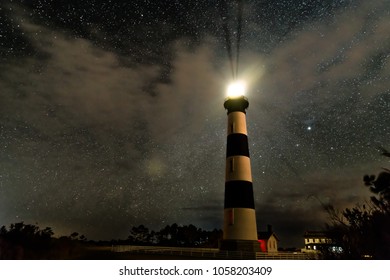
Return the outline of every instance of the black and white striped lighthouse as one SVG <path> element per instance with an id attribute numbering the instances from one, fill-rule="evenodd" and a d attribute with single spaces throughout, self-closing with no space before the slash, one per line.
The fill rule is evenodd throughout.
<path id="1" fill-rule="evenodd" d="M 225 185 L 223 238 L 220 248 L 221 250 L 244 251 L 260 251 L 257 235 L 257 230 L 252 180 L 251 169 L 246 122 L 246 110 L 249 104 L 248 99 L 243 96 L 238 96 L 234 97 L 229 97 L 224 101 L 224 106 L 227 110 L 228 120 L 227 139 Z"/>

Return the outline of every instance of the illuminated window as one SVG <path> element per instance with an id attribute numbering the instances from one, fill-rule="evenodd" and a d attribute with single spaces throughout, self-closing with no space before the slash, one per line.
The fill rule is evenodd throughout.
<path id="1" fill-rule="evenodd" d="M 229 163 L 229 171 L 230 173 L 234 172 L 234 158 L 230 158 Z"/>
<path id="2" fill-rule="evenodd" d="M 230 133 L 234 133 L 235 129 L 235 125 L 233 121 L 230 125 Z"/>
<path id="3" fill-rule="evenodd" d="M 228 211 L 229 225 L 234 225 L 234 209 L 235 208 L 231 209 Z"/>

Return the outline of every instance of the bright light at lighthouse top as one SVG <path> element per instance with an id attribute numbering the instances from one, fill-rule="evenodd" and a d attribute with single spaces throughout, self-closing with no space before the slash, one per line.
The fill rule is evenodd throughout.
<path id="1" fill-rule="evenodd" d="M 227 97 L 230 98 L 237 98 L 241 96 L 244 96 L 246 91 L 246 86 L 244 82 L 242 81 L 236 81 L 232 83 L 227 87 Z"/>

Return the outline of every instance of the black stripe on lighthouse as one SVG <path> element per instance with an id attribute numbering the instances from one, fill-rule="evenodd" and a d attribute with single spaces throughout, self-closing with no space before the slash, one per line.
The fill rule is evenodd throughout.
<path id="1" fill-rule="evenodd" d="M 239 133 L 232 133 L 234 134 L 229 134 L 227 137 L 227 150 L 226 156 L 227 158 L 231 156 L 244 156 L 249 157 L 248 139 L 247 135 Z"/>
<path id="2" fill-rule="evenodd" d="M 229 181 L 225 183 L 225 191 L 224 208 L 248 208 L 255 209 L 253 190 L 252 182 L 244 181 Z"/>

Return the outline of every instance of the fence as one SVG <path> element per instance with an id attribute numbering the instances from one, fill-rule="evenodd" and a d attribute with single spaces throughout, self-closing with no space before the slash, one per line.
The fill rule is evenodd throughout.
<path id="1" fill-rule="evenodd" d="M 257 252 L 256 255 L 256 259 L 263 259 L 282 260 L 305 260 L 316 259 L 316 255 L 312 254 L 297 252 L 279 252 L 273 253 Z"/>
<path id="2" fill-rule="evenodd" d="M 113 245 L 111 249 L 114 252 L 130 252 L 146 254 L 152 254 L 180 256 L 185 256 L 194 258 L 215 259 L 254 259 L 261 260 L 259 259 L 286 260 L 302 260 L 315 259 L 314 255 L 306 253 L 292 252 L 277 252 L 273 253 L 257 252 L 229 251 L 220 251 L 219 249 L 201 248 L 192 248 L 170 247 L 148 246 L 115 245 Z"/>

